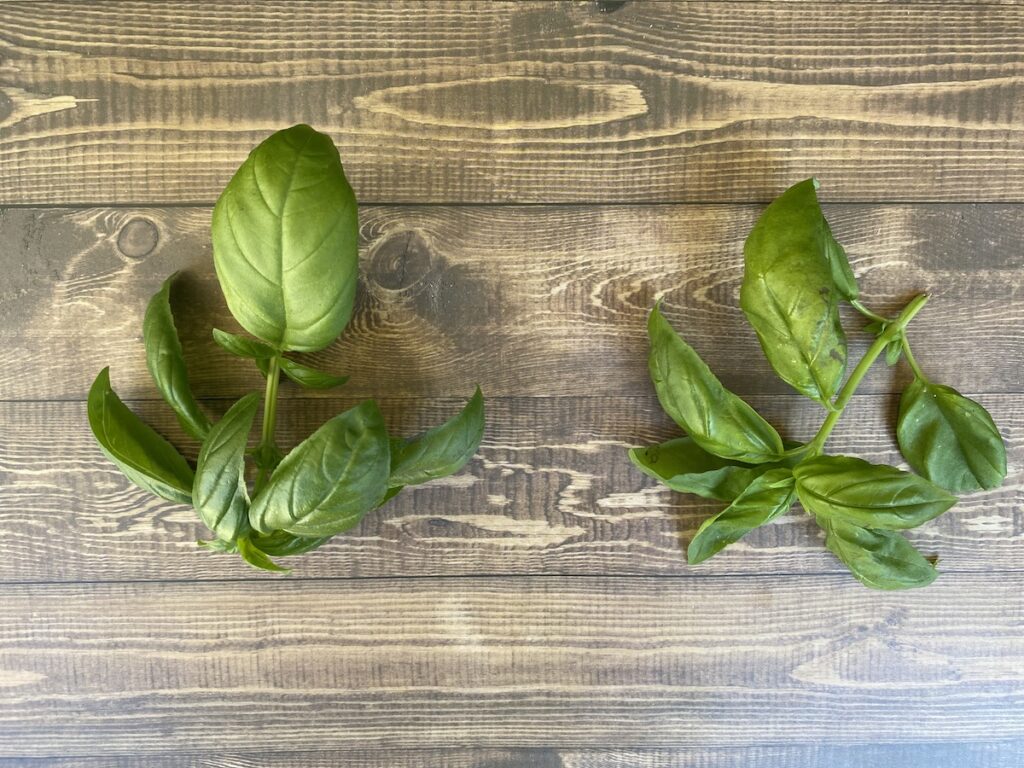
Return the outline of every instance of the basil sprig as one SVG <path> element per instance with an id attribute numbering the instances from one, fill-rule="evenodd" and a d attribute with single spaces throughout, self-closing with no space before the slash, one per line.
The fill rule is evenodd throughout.
<path id="1" fill-rule="evenodd" d="M 88 420 L 101 449 L 133 483 L 162 498 L 192 505 L 215 538 L 199 543 L 213 552 L 235 552 L 252 566 L 269 571 L 287 571 L 271 559 L 309 552 L 359 523 L 365 514 L 392 499 L 402 488 L 458 472 L 478 449 L 484 430 L 484 403 L 479 388 L 462 411 L 446 423 L 409 440 L 389 436 L 378 406 L 371 399 L 333 418 L 286 454 L 275 441 L 277 394 L 282 374 L 304 388 L 325 389 L 343 385 L 349 377 L 326 373 L 284 355 L 289 352 L 315 352 L 331 344 L 351 318 L 358 275 L 358 228 L 356 202 L 332 139 L 303 124 L 277 132 L 255 148 L 225 188 L 214 209 L 212 232 L 216 273 L 231 313 L 254 338 L 213 329 L 214 340 L 232 355 L 253 361 L 266 378 L 260 440 L 248 451 L 251 430 L 261 404 L 258 392 L 243 396 L 213 425 L 203 412 L 189 386 L 185 362 L 170 306 L 171 276 L 148 304 L 143 325 L 148 367 L 159 390 L 187 433 L 201 443 L 195 469 L 175 448 L 128 409 L 110 387 L 108 369 L 102 370 L 89 392 Z M 246 481 L 249 460 L 257 471 L 253 487 Z"/>
<path id="2" fill-rule="evenodd" d="M 664 410 L 689 436 L 629 451 L 634 465 L 674 490 L 729 502 L 729 506 L 703 523 L 688 547 L 688 561 L 698 564 L 756 528 L 780 516 L 797 500 L 826 533 L 826 545 L 864 585 L 878 589 L 903 589 L 928 585 L 937 577 L 935 567 L 900 533 L 934 519 L 957 503 L 951 492 L 997 488 L 1006 476 L 1005 447 L 996 425 L 984 407 L 948 386 L 934 384 L 924 375 L 910 348 L 905 328 L 928 300 L 924 294 L 913 298 L 896 318 L 881 317 L 861 303 L 857 284 L 844 249 L 835 239 L 817 201 L 817 180 L 809 179 L 792 186 L 766 209 L 747 238 L 740 303 L 774 371 L 797 391 L 821 404 L 827 412 L 817 433 L 806 443 L 783 446 L 776 430 L 739 397 L 725 389 L 699 356 L 671 327 L 658 305 L 652 310 L 648 324 L 651 379 Z M 897 428 L 899 448 L 917 474 L 851 457 L 824 454 L 825 443 L 869 368 L 883 354 L 891 365 L 905 358 L 915 377 L 901 398 Z M 871 321 L 866 328 L 876 338 L 844 382 L 848 348 L 838 309 L 843 300 Z"/>

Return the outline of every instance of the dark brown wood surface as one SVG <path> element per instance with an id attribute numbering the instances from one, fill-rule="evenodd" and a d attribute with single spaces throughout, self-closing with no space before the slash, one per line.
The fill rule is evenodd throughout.
<path id="1" fill-rule="evenodd" d="M 360 768 L 1018 768 L 1024 764 L 1024 100 L 1024 5 L 1016 2 L 359 2 L 344 3 L 12 2 L 0 3 L 0 767 L 354 766 Z M 392 430 L 409 435 L 452 414 L 480 382 L 488 398 L 488 428 L 478 456 L 457 476 L 408 491 L 318 552 L 295 559 L 293 577 L 265 575 L 194 546 L 205 531 L 191 510 L 145 496 L 102 457 L 86 427 L 84 396 L 97 370 L 109 364 L 117 392 L 191 457 L 197 451 L 158 398 L 145 369 L 140 325 L 146 300 L 171 271 L 183 271 L 173 298 L 195 388 L 214 417 L 261 379 L 210 342 L 211 327 L 233 329 L 210 266 L 209 209 L 234 167 L 270 131 L 301 120 L 332 133 L 361 200 L 362 278 L 356 316 L 340 341 L 310 359 L 353 378 L 341 392 L 309 393 L 283 384 L 279 432 L 287 445 L 362 397 L 377 396 Z M 721 506 L 664 490 L 630 466 L 626 448 L 675 436 L 646 379 L 644 317 L 655 300 L 725 381 L 795 440 L 814 433 L 821 410 L 776 382 L 737 305 L 743 238 L 768 199 L 807 175 L 818 175 L 831 226 L 848 250 L 868 305 L 889 313 L 918 290 L 933 294 L 910 336 L 923 367 L 990 408 L 1008 444 L 1011 471 L 1002 489 L 965 496 L 953 510 L 910 534 L 925 554 L 939 556 L 940 579 L 928 589 L 891 595 L 861 588 L 826 550 L 816 526 L 799 508 L 697 568 L 685 565 L 685 546 L 702 520 Z M 891 423 L 907 371 L 876 366 L 830 440 L 832 450 L 898 463 Z M 849 317 L 855 355 L 866 343 Z"/>

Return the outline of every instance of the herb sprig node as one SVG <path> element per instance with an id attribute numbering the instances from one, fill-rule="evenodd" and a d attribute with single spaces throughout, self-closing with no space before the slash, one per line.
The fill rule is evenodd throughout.
<path id="1" fill-rule="evenodd" d="M 766 208 L 747 239 L 740 304 L 776 374 L 798 392 L 818 402 L 826 412 L 819 430 L 805 443 L 785 444 L 776 429 L 721 383 L 693 349 L 674 331 L 657 305 L 649 315 L 650 374 L 662 408 L 688 435 L 629 452 L 634 465 L 674 490 L 727 502 L 727 508 L 703 522 L 687 549 L 689 563 L 700 563 L 756 528 L 784 515 L 797 499 L 825 532 L 825 544 L 864 585 L 879 589 L 904 589 L 929 585 L 938 575 L 933 563 L 916 550 L 901 533 L 935 518 L 956 504 L 954 493 L 996 488 L 1006 476 L 1005 446 L 991 416 L 979 403 L 927 377 L 911 351 L 906 328 L 928 301 L 927 295 L 914 296 L 898 315 L 889 319 L 870 310 L 860 300 L 858 286 L 843 248 L 834 238 L 817 200 L 817 181 L 810 178 L 791 187 Z M 905 359 L 914 377 L 901 396 L 896 431 L 900 451 L 917 474 L 853 457 L 825 454 L 825 444 L 871 365 L 884 354 L 890 365 Z M 846 379 L 847 341 L 838 310 L 844 300 L 870 321 L 864 328 L 876 338 Z"/>
<path id="2" fill-rule="evenodd" d="M 202 444 L 194 467 L 166 440 L 128 409 L 111 388 L 108 368 L 97 376 L 88 396 L 89 424 L 104 453 L 137 485 L 163 499 L 191 505 L 214 536 L 199 543 L 214 551 L 237 553 L 254 568 L 286 572 L 272 558 L 306 553 L 356 525 L 367 512 L 381 506 L 405 487 L 457 472 L 476 452 L 484 430 L 484 403 L 479 387 L 463 410 L 446 423 L 409 440 L 389 436 L 377 404 L 371 399 L 333 417 L 285 455 L 275 440 L 278 386 L 282 375 L 306 388 L 325 389 L 343 385 L 348 378 L 319 371 L 285 355 L 290 352 L 315 352 L 330 345 L 347 325 L 352 314 L 358 276 L 358 226 L 356 201 L 331 138 L 302 124 L 272 134 L 252 151 L 219 197 L 213 213 L 212 232 L 215 272 L 231 313 L 251 337 L 213 329 L 214 340 L 232 355 L 253 361 L 266 378 L 259 442 L 249 451 L 249 437 L 261 403 L 260 393 L 249 393 L 234 403 L 220 420 L 212 424 L 192 393 L 170 305 L 171 276 L 149 302 L 143 324 L 147 364 L 156 386 L 188 434 Z M 250 490 L 246 468 L 252 461 L 256 481 Z"/>

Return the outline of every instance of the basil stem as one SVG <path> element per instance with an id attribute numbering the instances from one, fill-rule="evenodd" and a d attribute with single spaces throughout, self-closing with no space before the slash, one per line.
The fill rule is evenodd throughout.
<path id="1" fill-rule="evenodd" d="M 928 294 L 920 294 L 910 301 L 897 318 L 887 325 L 886 329 L 877 337 L 853 371 L 837 395 L 833 408 L 828 414 L 814 438 L 805 446 L 798 450 L 806 450 L 808 456 L 818 455 L 822 452 L 825 442 L 852 398 L 861 381 L 878 357 L 883 353 L 890 342 L 900 337 L 911 320 L 924 306 L 928 299 Z"/>
<path id="2" fill-rule="evenodd" d="M 273 468 L 273 461 L 269 457 L 275 456 L 279 453 L 274 440 L 276 417 L 277 394 L 280 375 L 281 354 L 279 353 L 274 357 L 270 359 L 267 372 L 261 440 L 255 452 L 255 457 L 259 465 L 259 470 L 254 489 L 257 494 L 261 490 Z"/>

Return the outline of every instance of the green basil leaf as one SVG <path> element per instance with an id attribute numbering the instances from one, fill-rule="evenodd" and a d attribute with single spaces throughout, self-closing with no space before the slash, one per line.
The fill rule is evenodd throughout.
<path id="1" fill-rule="evenodd" d="M 261 361 L 270 359 L 277 355 L 278 351 L 271 346 L 262 342 L 242 336 L 230 333 L 214 328 L 213 337 L 220 346 L 230 353 L 238 357 Z"/>
<path id="2" fill-rule="evenodd" d="M 905 529 L 917 526 L 940 515 L 956 503 L 956 498 L 926 479 L 890 466 L 872 464 L 858 458 L 843 456 L 820 456 L 803 461 L 794 468 L 798 497 L 808 512 L 826 519 L 839 518 L 868 528 Z"/>
<path id="3" fill-rule="evenodd" d="M 826 532 L 826 546 L 848 567 L 855 577 L 868 587 L 883 590 L 896 590 L 923 587 L 933 582 L 937 575 L 936 569 L 899 533 L 886 530 L 870 530 L 839 518 L 817 519 Z"/>
<path id="4" fill-rule="evenodd" d="M 813 178 L 792 187 L 771 203 L 759 219 L 745 243 L 745 271 L 740 296 L 741 307 L 756 332 L 767 359 L 779 376 L 802 394 L 827 405 L 839 387 L 846 368 L 847 346 L 838 311 L 840 292 L 836 284 L 837 273 L 841 279 L 844 269 L 833 266 L 843 250 L 832 239 L 818 203 Z"/>
<path id="5" fill-rule="evenodd" d="M 366 512 L 376 506 L 387 492 L 390 461 L 389 443 L 382 417 L 376 403 L 367 401 L 331 419 L 289 453 L 277 467 L 266 486 L 255 496 L 250 511 L 250 522 L 255 529 L 263 533 L 280 530 L 308 537 L 330 536 L 355 526 Z"/>
<path id="6" fill-rule="evenodd" d="M 792 505 L 795 494 L 792 470 L 779 468 L 766 471 L 752 481 L 750 485 L 739 494 L 729 507 L 704 522 L 688 546 L 687 557 L 690 564 L 700 563 L 718 552 L 726 546 L 735 542 L 752 530 L 767 523 L 786 512 Z"/>
<path id="7" fill-rule="evenodd" d="M 89 392 L 87 409 L 90 426 L 104 454 L 119 467 L 129 480 L 145 490 L 170 501 L 191 504 L 191 493 L 194 477 L 191 467 L 173 446 L 129 410 L 112 390 L 109 381 L 109 368 L 104 368 L 96 378 Z"/>
<path id="8" fill-rule="evenodd" d="M 249 433 L 260 403 L 260 394 L 252 393 L 242 398 L 231 407 L 222 419 L 213 426 L 199 454 L 192 493 L 193 504 L 202 521 L 222 540 L 233 541 L 248 530 L 249 497 L 245 480 L 245 454 Z"/>
<path id="9" fill-rule="evenodd" d="M 826 259 L 829 263 L 834 284 L 842 296 L 849 301 L 853 301 L 859 298 L 859 289 L 845 250 L 835 239 L 827 222 L 822 214 L 824 247 Z M 819 186 L 816 179 L 812 179 L 813 184 L 816 192 Z"/>
<path id="10" fill-rule="evenodd" d="M 901 340 L 897 338 L 888 343 L 886 347 L 885 358 L 888 366 L 892 366 L 897 364 L 902 354 L 902 345 Z"/>
<path id="11" fill-rule="evenodd" d="M 901 395 L 897 428 L 898 443 L 906 460 L 920 474 L 948 490 L 957 492 L 995 488 L 1002 484 L 1007 472 L 1005 447 L 998 429 L 989 413 L 978 403 L 962 395 L 953 388 L 915 379 Z"/>
<path id="12" fill-rule="evenodd" d="M 776 460 L 783 451 L 783 444 L 776 430 L 744 401 L 725 388 L 699 356 L 673 329 L 656 306 L 650 313 L 648 327 L 651 346 L 649 369 L 660 403 L 666 412 L 699 445 L 707 451 L 722 458 L 751 463 L 763 463 Z"/>
<path id="13" fill-rule="evenodd" d="M 291 380 L 304 387 L 314 389 L 327 389 L 341 386 L 349 380 L 349 376 L 334 376 L 283 357 L 280 362 L 282 372 Z"/>
<path id="14" fill-rule="evenodd" d="M 237 543 L 218 539 L 212 540 L 198 540 L 197 545 L 215 552 L 224 553 L 234 553 L 238 551 Z"/>
<path id="15" fill-rule="evenodd" d="M 252 542 L 259 550 L 268 555 L 276 557 L 293 556 L 308 552 L 321 546 L 330 540 L 331 536 L 317 537 L 303 537 L 282 531 L 276 531 L 269 534 L 255 534 L 250 537 Z"/>
<path id="16" fill-rule="evenodd" d="M 144 316 L 143 329 L 147 366 L 162 396 L 175 412 L 183 429 L 198 440 L 204 440 L 210 428 L 210 421 L 203 413 L 193 395 L 188 380 L 186 365 L 170 305 L 170 287 L 176 275 L 171 275 L 149 302 Z"/>
<path id="17" fill-rule="evenodd" d="M 476 452 L 482 439 L 484 428 L 484 402 L 481 390 L 477 387 L 474 394 L 464 408 L 455 416 L 445 423 L 409 440 L 392 442 L 391 467 L 388 483 L 389 487 L 413 485 L 449 475 L 461 469 Z"/>
<path id="18" fill-rule="evenodd" d="M 404 485 L 390 486 L 377 507 L 378 509 L 396 496 L 404 489 Z"/>
<path id="19" fill-rule="evenodd" d="M 253 150 L 223 191 L 214 208 L 212 226 L 215 269 L 229 308 L 244 330 L 282 350 L 314 351 L 324 348 L 337 337 L 350 319 L 355 295 L 358 266 L 358 229 L 356 200 L 343 171 L 337 149 L 329 137 L 303 124 L 274 133 Z"/>
<path id="20" fill-rule="evenodd" d="M 731 502 L 760 475 L 764 472 L 767 465 L 750 465 L 721 458 L 705 451 L 690 437 L 681 437 L 657 445 L 631 449 L 629 455 L 634 464 L 642 471 L 677 492 L 691 493 L 707 498 Z"/>
<path id="21" fill-rule="evenodd" d="M 246 536 L 242 536 L 237 541 L 238 552 L 245 561 L 250 565 L 258 569 L 274 572 L 283 573 L 291 573 L 290 569 L 277 565 Z"/>

